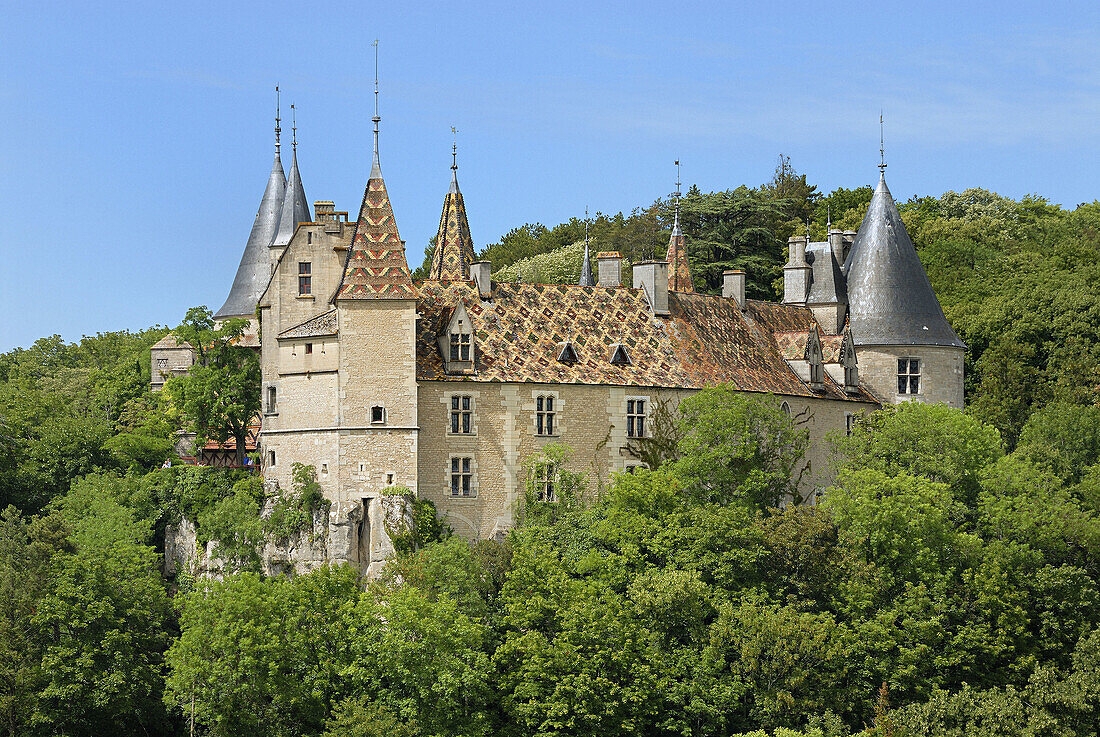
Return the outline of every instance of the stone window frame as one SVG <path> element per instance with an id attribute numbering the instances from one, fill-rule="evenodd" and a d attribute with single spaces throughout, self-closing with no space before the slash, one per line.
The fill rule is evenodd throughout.
<path id="1" fill-rule="evenodd" d="M 456 362 L 467 363 L 472 361 L 472 332 L 469 325 L 465 327 L 462 320 L 456 320 L 456 327 L 459 329 L 449 331 L 449 361 Z"/>
<path id="2" fill-rule="evenodd" d="M 845 412 L 845 428 L 846 436 L 851 436 L 857 424 L 857 415 L 852 412 Z"/>
<path id="3" fill-rule="evenodd" d="M 558 501 L 555 490 L 559 477 L 559 470 L 558 465 L 548 458 L 542 458 L 532 463 L 530 471 L 530 482 L 534 496 L 536 502 L 554 503 Z"/>
<path id="4" fill-rule="evenodd" d="M 536 438 L 557 438 L 562 436 L 564 432 L 564 424 L 562 420 L 564 412 L 564 405 L 558 391 L 550 390 L 533 390 L 532 395 L 532 429 Z M 540 414 L 544 419 L 547 414 L 551 415 L 553 432 L 539 432 L 539 422 Z M 548 411 L 544 409 L 539 411 L 539 398 L 545 399 L 550 397 L 553 401 L 553 409 Z"/>
<path id="5" fill-rule="evenodd" d="M 304 262 L 298 262 L 298 297 L 313 297 L 312 286 L 312 261 L 306 261 Z"/>
<path id="6" fill-rule="evenodd" d="M 443 468 L 444 498 L 450 500 L 472 500 L 478 498 L 478 463 L 476 453 L 471 452 L 463 453 L 450 453 Z M 456 459 L 459 464 L 459 473 L 470 477 L 470 495 L 452 495 L 454 468 Z M 469 472 L 463 471 L 462 460 L 469 460 Z"/>
<path id="7" fill-rule="evenodd" d="M 471 391 L 454 391 L 452 392 L 445 392 L 442 400 L 445 407 L 447 421 L 446 426 L 447 430 L 446 435 L 454 437 L 471 437 L 477 435 L 477 407 L 478 403 L 476 393 Z M 461 431 L 461 414 L 469 414 L 469 431 L 465 432 Z M 464 410 L 461 406 L 461 401 L 464 397 L 469 399 L 469 408 Z M 460 415 L 460 428 L 458 432 L 454 430 L 456 415 Z M 454 404 L 457 399 L 459 403 L 459 407 L 455 409 Z"/>
<path id="8" fill-rule="evenodd" d="M 278 398 L 276 385 L 268 385 L 266 388 L 265 395 L 264 414 L 268 416 L 276 416 L 278 413 L 278 406 L 277 402 Z"/>
<path id="9" fill-rule="evenodd" d="M 788 401 L 783 401 L 780 406 L 780 410 L 789 418 L 793 418 L 792 410 L 790 405 Z"/>
<path id="10" fill-rule="evenodd" d="M 626 419 L 626 437 L 629 439 L 643 439 L 649 436 L 649 414 L 651 403 L 651 398 L 646 395 L 629 395 L 625 397 L 625 409 L 624 416 Z M 634 419 L 640 417 L 642 426 L 642 432 L 639 436 L 632 433 L 635 426 Z M 631 408 L 636 409 L 636 402 L 643 402 L 643 410 L 640 414 L 636 412 L 631 413 Z"/>
<path id="11" fill-rule="evenodd" d="M 368 420 L 371 425 L 385 425 L 387 420 L 387 413 L 385 405 L 381 404 L 373 404 L 368 406 Z M 375 410 L 380 410 L 380 419 L 375 420 Z"/>
<path id="12" fill-rule="evenodd" d="M 896 377 L 899 383 L 898 392 L 898 396 L 913 396 L 918 397 L 923 395 L 924 382 L 923 381 L 923 359 L 918 356 L 904 356 L 897 358 L 898 366 Z M 909 391 L 912 387 L 914 378 L 916 379 L 917 391 Z M 904 360 L 906 371 L 903 372 L 901 364 Z M 905 386 L 901 387 L 899 382 L 903 381 L 904 376 Z M 912 371 L 914 362 L 916 362 L 916 372 Z"/>

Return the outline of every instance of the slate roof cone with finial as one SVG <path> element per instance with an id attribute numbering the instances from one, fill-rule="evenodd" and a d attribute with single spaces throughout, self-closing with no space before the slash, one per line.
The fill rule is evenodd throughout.
<path id="1" fill-rule="evenodd" d="M 404 245 L 399 236 L 392 208 L 380 168 L 379 151 L 379 117 L 377 106 L 378 87 L 376 68 L 374 129 L 372 167 L 359 212 L 351 243 L 348 249 L 340 284 L 333 298 L 333 302 L 343 299 L 415 299 L 417 295 L 405 255 Z"/>
<path id="2" fill-rule="evenodd" d="M 947 321 L 885 181 L 883 172 L 845 263 L 844 272 L 847 285 L 851 333 L 856 345 L 928 345 L 964 348 L 965 346 Z"/>
<path id="3" fill-rule="evenodd" d="M 686 240 L 680 224 L 679 215 L 680 182 L 679 177 L 679 161 L 677 161 L 677 189 L 675 194 L 674 215 L 674 222 L 670 238 L 666 259 L 668 263 L 668 291 L 694 293 L 693 282 L 690 271 L 687 252 Z"/>
<path id="4" fill-rule="evenodd" d="M 290 242 L 299 222 L 311 222 L 310 210 L 303 187 L 296 157 L 296 120 L 292 128 L 293 133 L 292 146 L 292 162 L 286 185 L 286 190 L 279 219 L 278 230 L 272 243 L 276 246 L 285 246 Z M 291 105 L 292 111 L 295 105 Z"/>
<path id="5" fill-rule="evenodd" d="M 463 199 L 457 180 L 457 155 L 455 147 L 453 151 L 452 176 L 450 187 L 444 203 L 428 278 L 438 280 L 468 281 L 470 277 L 470 266 L 476 259 Z"/>
<path id="6" fill-rule="evenodd" d="M 253 317 L 259 299 L 267 285 L 271 275 L 270 257 L 267 249 L 273 242 L 277 233 L 287 185 L 280 154 L 280 118 L 277 110 L 276 122 L 275 157 L 266 188 L 228 297 L 214 317 L 219 320 L 234 317 Z"/>

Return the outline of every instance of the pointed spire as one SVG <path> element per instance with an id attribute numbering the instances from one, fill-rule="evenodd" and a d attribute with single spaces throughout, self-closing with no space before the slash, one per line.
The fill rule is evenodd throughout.
<path id="1" fill-rule="evenodd" d="M 380 120 L 377 111 L 377 41 L 375 41 L 376 57 L 374 135 L 373 159 L 371 172 L 364 194 L 351 243 L 348 249 L 340 284 L 333 298 L 333 302 L 342 299 L 416 299 L 416 293 L 405 255 L 404 243 L 400 238 L 386 187 L 381 174 L 378 153 L 378 124 Z"/>
<path id="2" fill-rule="evenodd" d="M 946 319 L 905 227 L 882 173 L 868 209 L 844 265 L 848 296 L 851 332 L 856 345 L 931 345 L 965 347 Z"/>
<path id="3" fill-rule="evenodd" d="M 679 220 L 680 180 L 680 161 L 675 162 L 677 169 L 676 191 L 674 198 L 674 222 L 668 248 L 666 259 L 668 263 L 668 290 L 678 292 L 695 292 L 688 262 L 686 242 Z"/>
<path id="4" fill-rule="evenodd" d="M 452 177 L 449 190 L 445 198 L 428 278 L 438 280 L 468 281 L 470 277 L 470 266 L 476 259 L 463 198 L 459 188 L 457 177 L 457 146 L 455 138 L 452 145 Z M 452 127 L 453 137 L 458 132 Z"/>
<path id="5" fill-rule="evenodd" d="M 281 133 L 278 100 L 275 126 L 276 154 L 266 187 L 228 297 L 223 305 L 215 315 L 216 320 L 232 317 L 253 317 L 257 303 L 270 278 L 271 270 L 268 248 L 274 240 L 278 227 L 286 189 L 286 180 L 279 153 Z"/>
<path id="6" fill-rule="evenodd" d="M 289 243 L 297 227 L 298 223 L 311 221 L 309 205 L 303 187 L 296 157 L 296 106 L 292 104 L 292 163 L 280 214 L 277 232 L 273 240 L 272 246 L 284 246 Z"/>
<path id="7" fill-rule="evenodd" d="M 588 208 L 586 206 L 585 215 L 585 230 L 584 253 L 579 282 L 579 286 L 593 287 L 597 285 L 592 273 L 590 256 Z"/>
<path id="8" fill-rule="evenodd" d="M 880 161 L 879 168 L 881 177 L 884 177 L 884 171 L 887 166 L 884 155 L 884 118 L 882 110 L 880 108 Z"/>
<path id="9" fill-rule="evenodd" d="M 373 129 L 373 152 L 371 178 L 381 178 L 379 154 L 379 124 L 381 119 L 379 113 L 379 93 L 378 70 L 378 48 L 379 42 L 376 38 L 372 44 L 375 50 L 374 104 Z"/>

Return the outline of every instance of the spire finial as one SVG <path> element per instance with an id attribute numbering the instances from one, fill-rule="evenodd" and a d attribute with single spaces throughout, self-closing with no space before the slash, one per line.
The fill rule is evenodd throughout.
<path id="1" fill-rule="evenodd" d="M 880 110 L 880 162 L 879 166 L 881 174 L 884 176 L 884 171 L 887 166 L 884 156 L 884 118 L 881 108 Z"/>
<path id="2" fill-rule="evenodd" d="M 674 223 L 673 230 L 674 232 L 679 229 L 679 211 L 680 189 L 681 185 L 680 176 L 680 161 L 676 159 L 675 164 L 677 172 L 676 185 L 676 189 L 674 199 Z"/>
<path id="3" fill-rule="evenodd" d="M 457 136 L 456 138 L 457 131 L 456 127 L 452 126 L 451 128 L 453 140 L 452 147 L 452 155 L 453 157 L 452 170 L 457 171 Z"/>
<path id="4" fill-rule="evenodd" d="M 585 212 L 585 230 L 584 253 L 578 285 L 585 287 L 592 287 L 596 286 L 596 281 L 593 276 L 591 268 L 589 238 L 589 211 L 586 205 Z"/>
<path id="5" fill-rule="evenodd" d="M 589 210 L 586 205 L 585 212 L 585 234 L 586 256 L 587 256 L 589 240 Z"/>
<path id="6" fill-rule="evenodd" d="M 827 233 L 832 230 L 831 225 L 831 202 L 827 202 Z"/>
<path id="7" fill-rule="evenodd" d="M 296 109 L 294 104 L 291 104 L 292 116 L 292 147 L 294 152 L 296 153 L 296 147 L 297 143 L 296 138 Z"/>
<path id="8" fill-rule="evenodd" d="M 810 219 L 807 215 L 806 224 L 806 242 L 808 246 L 811 242 L 810 227 Z"/>
<path id="9" fill-rule="evenodd" d="M 280 151 L 281 119 L 280 94 L 280 89 L 278 85 L 276 86 L 277 107 L 275 121 L 275 145 L 277 155 Z"/>
<path id="10" fill-rule="evenodd" d="M 371 44 L 374 48 L 375 52 L 374 100 L 375 111 L 372 119 L 374 128 L 373 133 L 373 163 L 375 167 L 379 167 L 379 125 L 380 121 L 379 110 L 379 97 L 378 50 L 379 40 L 375 39 Z"/>

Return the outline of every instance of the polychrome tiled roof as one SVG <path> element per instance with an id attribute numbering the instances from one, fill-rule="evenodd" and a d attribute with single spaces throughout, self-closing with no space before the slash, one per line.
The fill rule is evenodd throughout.
<path id="1" fill-rule="evenodd" d="M 441 217 L 429 275 L 431 279 L 458 280 L 470 279 L 470 266 L 475 259 L 474 249 L 463 199 L 457 183 L 457 172 L 452 176 L 452 184 L 446 197 Z"/>
<path id="2" fill-rule="evenodd" d="M 348 251 L 341 283 L 333 299 L 412 299 L 416 295 L 386 188 L 380 172 L 376 168 L 369 179 L 364 195 L 351 244 Z"/>
<path id="3" fill-rule="evenodd" d="M 641 289 L 532 284 L 494 283 L 490 300 L 481 300 L 474 282 L 426 280 L 418 283 L 417 378 L 422 381 L 441 380 L 485 382 L 518 382 L 698 388 L 727 382 L 744 391 L 874 402 L 868 394 L 849 395 L 827 377 L 825 392 L 813 392 L 786 363 L 774 338 L 776 332 L 806 333 L 817 328 L 810 309 L 748 300 L 744 313 L 733 299 L 693 293 L 669 293 L 669 316 L 655 318 Z M 476 371 L 470 374 L 448 375 L 436 342 L 445 317 L 462 300 L 475 333 Z M 610 363 L 611 346 L 618 342 L 626 348 L 631 363 L 617 366 Z M 557 360 L 564 342 L 571 342 L 579 360 L 564 364 Z"/>
<path id="4" fill-rule="evenodd" d="M 673 292 L 694 292 L 693 284 L 688 261 L 686 239 L 678 225 L 672 229 L 666 257 L 668 264 L 668 291 Z"/>

